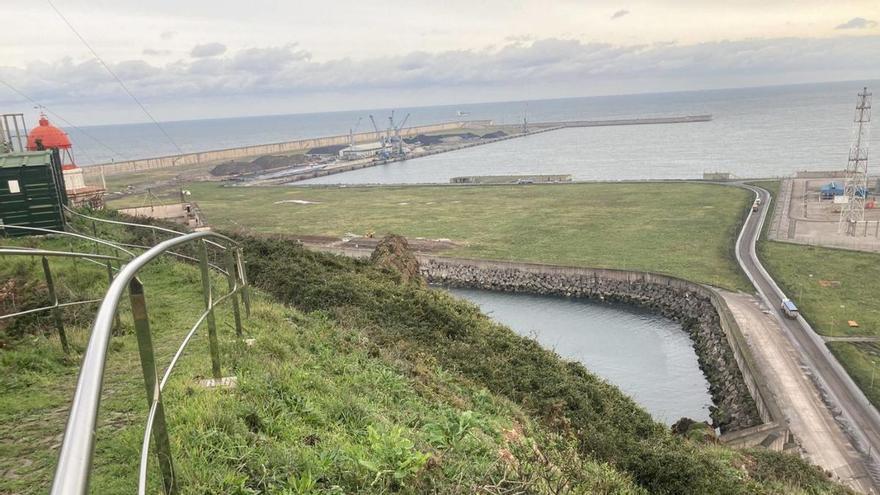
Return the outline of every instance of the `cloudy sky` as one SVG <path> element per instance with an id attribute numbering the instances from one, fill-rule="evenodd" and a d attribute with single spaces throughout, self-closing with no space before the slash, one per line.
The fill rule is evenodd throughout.
<path id="1" fill-rule="evenodd" d="M 382 1 L 348 0 L 283 2 L 264 0 L 52 0 L 53 4 L 156 117 L 164 120 L 559 97 L 880 78 L 880 0 L 508 0 Z M 22 93 L 79 124 L 144 121 L 145 117 L 116 81 L 45 0 L 22 2 L 2 0 L 5 23 L 0 39 L 0 111 L 34 111 Z"/>

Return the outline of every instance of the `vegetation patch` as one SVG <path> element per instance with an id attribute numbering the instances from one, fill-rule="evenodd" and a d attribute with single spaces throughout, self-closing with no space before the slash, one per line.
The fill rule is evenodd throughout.
<path id="1" fill-rule="evenodd" d="M 223 229 L 268 233 L 334 236 L 398 233 L 408 238 L 451 239 L 457 244 L 442 253 L 452 256 L 651 271 L 732 289 L 746 290 L 750 287 L 738 268 L 732 249 L 744 213 L 751 204 L 751 193 L 735 187 L 692 183 L 609 183 L 497 186 L 294 187 L 224 187 L 215 183 L 195 183 L 185 186 L 213 224 Z M 306 208 L 280 208 L 274 203 L 287 200 L 315 201 Z"/>

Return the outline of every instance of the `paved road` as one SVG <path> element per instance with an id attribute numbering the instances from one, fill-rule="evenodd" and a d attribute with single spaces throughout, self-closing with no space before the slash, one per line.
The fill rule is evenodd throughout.
<path id="1" fill-rule="evenodd" d="M 868 480 L 864 480 L 865 492 L 877 494 L 880 486 L 880 415 L 828 350 L 823 341 L 801 316 L 796 320 L 783 318 L 778 310 L 784 294 L 759 261 L 755 249 L 755 244 L 760 234 L 770 204 L 770 193 L 764 189 L 747 185 L 742 185 L 757 194 L 764 206 L 756 213 L 750 213 L 736 242 L 736 256 L 739 263 L 758 291 L 760 297 L 769 308 L 774 308 L 774 314 L 787 337 L 797 351 L 822 392 L 826 403 L 832 410 L 838 422 L 848 434 L 853 445 L 862 455 L 873 482 L 868 486 Z"/>
<path id="2" fill-rule="evenodd" d="M 779 406 L 783 417 L 774 419 L 785 422 L 794 435 L 806 458 L 813 463 L 834 474 L 841 483 L 861 492 L 868 493 L 872 485 L 861 454 L 853 448 L 850 439 L 837 422 L 831 410 L 827 407 L 820 391 L 812 379 L 799 353 L 788 339 L 772 309 L 768 310 L 755 296 L 739 292 L 719 291 L 737 321 L 743 335 L 747 341 L 757 365 L 766 380 L 767 387 Z"/>

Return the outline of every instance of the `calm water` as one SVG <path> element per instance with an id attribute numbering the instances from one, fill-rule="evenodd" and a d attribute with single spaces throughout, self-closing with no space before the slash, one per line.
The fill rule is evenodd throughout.
<path id="1" fill-rule="evenodd" d="M 566 358 L 579 361 L 591 370 L 619 387 L 649 411 L 656 419 L 671 424 L 683 416 L 698 420 L 708 420 L 711 401 L 707 382 L 701 372 L 689 338 L 677 323 L 662 317 L 634 308 L 547 296 L 539 296 L 464 289 L 449 289 L 454 295 L 472 301 L 491 317 L 522 335 L 533 336 L 544 346 Z"/>
<path id="2" fill-rule="evenodd" d="M 521 173 L 570 173 L 577 179 L 693 178 L 705 171 L 724 170 L 743 176 L 772 176 L 789 174 L 796 170 L 842 168 L 846 162 L 856 94 L 863 85 L 878 87 L 878 81 L 741 89 L 444 106 L 398 109 L 399 117 L 411 112 L 408 125 L 460 120 L 456 111 L 469 112 L 468 119 L 491 119 L 499 123 L 517 123 L 525 110 L 532 121 L 595 119 L 706 113 L 715 115 L 711 123 L 576 129 L 560 131 L 317 179 L 312 183 L 391 183 L 444 182 L 456 175 Z M 170 122 L 164 125 L 184 151 L 197 151 L 345 133 L 363 116 L 359 131 L 370 129 L 367 115 L 372 113 L 383 126 L 389 110 L 377 110 Z M 76 130 L 69 129 L 80 163 L 91 163 L 176 153 L 154 126 L 143 124 L 88 127 L 84 130 L 111 148 L 112 152 Z M 872 146 L 878 146 L 879 133 L 874 133 Z"/>
<path id="3" fill-rule="evenodd" d="M 861 83 L 835 83 L 830 84 L 597 98 L 586 98 L 529 103 L 529 113 L 542 116 L 534 120 L 561 120 L 706 113 L 713 114 L 713 121 L 707 123 L 567 129 L 477 147 L 310 180 L 302 183 L 447 183 L 451 177 L 463 175 L 498 175 L 524 173 L 571 174 L 575 180 L 616 180 L 698 178 L 705 171 L 726 171 L 741 177 L 766 177 L 788 175 L 797 170 L 840 169 L 846 165 L 856 97 Z M 873 146 L 877 146 L 880 133 L 874 133 Z"/>

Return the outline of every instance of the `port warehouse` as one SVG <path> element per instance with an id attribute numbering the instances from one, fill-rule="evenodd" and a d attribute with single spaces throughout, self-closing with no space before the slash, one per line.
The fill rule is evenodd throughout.
<path id="1" fill-rule="evenodd" d="M 0 233 L 11 236 L 24 235 L 26 231 L 19 229 L 5 229 L 2 225 L 17 225 L 56 230 L 64 229 L 65 222 L 62 206 L 68 202 L 61 170 L 60 158 L 57 151 L 47 151 L 23 152 L 0 155 Z"/>

